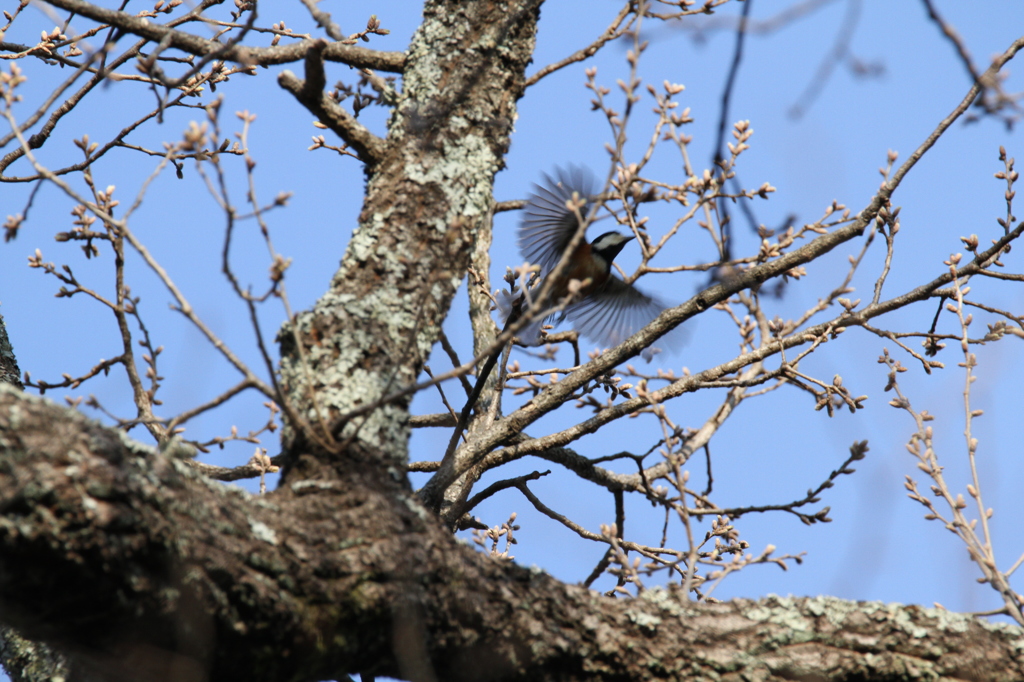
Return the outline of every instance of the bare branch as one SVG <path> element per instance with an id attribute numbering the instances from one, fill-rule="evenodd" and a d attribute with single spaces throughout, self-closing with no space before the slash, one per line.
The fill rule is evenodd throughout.
<path id="1" fill-rule="evenodd" d="M 198 56 L 213 56 L 219 60 L 236 62 L 243 65 L 268 65 L 288 63 L 305 59 L 309 51 L 315 49 L 310 42 L 304 41 L 292 45 L 260 48 L 239 45 L 228 46 L 187 33 L 171 29 L 143 18 L 138 18 L 123 12 L 101 8 L 83 0 L 46 0 L 49 4 L 85 17 L 117 27 L 125 31 L 157 43 L 166 41 L 167 45 Z M 335 43 L 322 49 L 322 58 L 329 61 L 336 61 L 360 68 L 369 68 L 382 71 L 400 73 L 404 69 L 405 55 L 398 52 L 383 52 Z"/>
<path id="2" fill-rule="evenodd" d="M 322 39 L 317 39 L 305 56 L 306 81 L 299 79 L 291 71 L 285 70 L 278 77 L 278 83 L 289 92 L 324 124 L 337 134 L 356 151 L 362 161 L 370 166 L 379 162 L 384 152 L 384 141 L 374 135 L 325 93 L 325 77 L 321 56 L 329 45 Z"/>

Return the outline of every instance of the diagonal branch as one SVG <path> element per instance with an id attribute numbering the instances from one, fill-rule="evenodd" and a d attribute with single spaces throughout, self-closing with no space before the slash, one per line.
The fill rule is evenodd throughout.
<path id="1" fill-rule="evenodd" d="M 174 30 L 140 17 L 136 17 L 126 13 L 99 7 L 83 0 L 47 0 L 48 4 L 94 20 L 115 26 L 129 33 L 199 56 L 216 55 L 217 59 L 249 65 L 268 65 L 294 62 L 303 59 L 312 47 L 311 42 L 305 41 L 289 45 L 260 48 L 237 45 L 229 46 L 188 33 Z M 389 72 L 400 73 L 404 70 L 405 54 L 398 52 L 383 52 L 355 46 L 348 46 L 335 43 L 323 51 L 323 59 L 344 63 L 357 68 L 368 68 Z"/>
<path id="2" fill-rule="evenodd" d="M 509 442 L 534 422 L 560 406 L 588 382 L 630 359 L 681 323 L 744 290 L 756 287 L 797 267 L 820 257 L 861 234 L 886 204 L 905 176 L 958 118 L 968 109 L 982 89 L 982 81 L 995 76 L 1024 46 L 1024 36 L 1014 41 L 1005 52 L 995 59 L 980 81 L 975 83 L 955 109 L 946 117 L 881 188 L 854 221 L 772 261 L 750 268 L 721 283 L 711 286 L 684 303 L 665 311 L 644 329 L 547 389 L 534 399 L 461 449 L 458 466 L 443 466 L 419 493 L 429 506 L 436 505 L 443 490 L 460 475 L 501 444 Z M 686 392 L 698 382 L 715 380 L 787 348 L 803 344 L 806 340 L 831 332 L 832 322 L 813 327 L 774 344 L 742 355 L 717 367 L 682 379 L 651 395 L 659 402 Z M 566 444 L 606 423 L 650 404 L 647 399 L 635 398 L 605 411 L 573 428 L 577 435 L 570 437 L 567 432 L 537 439 L 529 446 L 517 445 L 512 450 L 528 447 L 531 453 Z M 895 299 L 874 305 L 843 319 L 840 326 L 852 326 L 876 316 L 930 296 L 932 291 L 951 281 L 953 275 L 947 272 L 933 281 Z M 1009 243 L 1021 235 L 1024 223 L 958 271 L 958 276 L 977 273 Z"/>

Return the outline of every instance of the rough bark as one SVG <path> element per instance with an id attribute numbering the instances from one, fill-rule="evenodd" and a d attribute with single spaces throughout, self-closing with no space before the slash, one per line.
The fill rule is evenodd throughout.
<path id="1" fill-rule="evenodd" d="M 21 381 L 20 370 L 18 366 L 14 350 L 9 338 L 4 318 L 0 315 L 0 384 L 9 384 L 19 388 L 23 388 Z"/>
<path id="2" fill-rule="evenodd" d="M 675 590 L 649 590 L 636 600 L 617 600 L 559 582 L 541 572 L 492 559 L 458 543 L 419 505 L 402 482 L 349 468 L 344 479 L 326 477 L 286 484 L 268 500 L 206 481 L 186 465 L 131 442 L 74 412 L 8 389 L 0 389 L 0 605 L 5 619 L 29 636 L 57 641 L 90 666 L 93 673 L 112 679 L 176 679 L 317 680 L 357 671 L 417 680 L 748 679 L 927 679 L 1012 680 L 1024 677 L 1021 630 L 942 611 L 825 598 L 740 600 L 727 604 L 696 606 Z"/>
<path id="3" fill-rule="evenodd" d="M 46 644 L 25 639 L 13 628 L 0 625 L 0 664 L 11 677 L 12 682 L 47 682 L 59 678 L 67 678 L 69 670 L 68 662 L 62 654 Z M 3 316 L 0 316 L 0 386 L 7 386 L 19 390 L 23 389 L 17 360 L 8 334 Z"/>
<path id="4" fill-rule="evenodd" d="M 24 638 L 15 629 L 8 627 L 0 627 L 0 664 L 10 677 L 11 682 L 52 682 L 58 679 L 70 679 L 68 659 L 57 650 L 41 642 L 32 641 Z"/>
<path id="5" fill-rule="evenodd" d="M 539 2 L 530 0 L 506 3 L 432 2 L 424 7 L 424 19 L 408 50 L 401 97 L 390 120 L 384 149 L 369 178 L 359 223 L 328 292 L 282 336 L 282 376 L 287 392 L 311 425 L 333 424 L 341 416 L 415 382 L 434 343 L 458 285 L 464 277 L 478 232 L 489 228 L 494 173 L 502 167 L 526 67 L 532 55 Z M 331 430 L 355 450 L 371 452 L 381 466 L 404 472 L 408 431 L 407 399 L 393 402 Z"/>

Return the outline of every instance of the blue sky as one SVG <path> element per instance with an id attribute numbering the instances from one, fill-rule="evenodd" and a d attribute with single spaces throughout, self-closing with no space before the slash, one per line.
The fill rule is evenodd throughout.
<path id="1" fill-rule="evenodd" d="M 775 544 L 779 554 L 807 552 L 804 564 L 784 573 L 774 566 L 751 567 L 721 583 L 714 597 L 832 594 L 843 598 L 943 605 L 954 610 L 986 610 L 1000 606 L 958 541 L 905 496 L 903 477 L 910 473 L 926 488 L 904 446 L 914 426 L 907 416 L 887 405 L 885 369 L 875 361 L 885 345 L 910 368 L 900 381 L 915 407 L 935 413 L 936 446 L 955 493 L 967 483 L 962 410 L 963 375 L 953 348 L 939 356 L 947 368 L 927 377 L 905 353 L 860 330 L 852 330 L 800 366 L 824 381 L 839 373 L 855 395 L 870 396 L 859 414 L 814 412 L 811 397 L 787 387 L 743 404 L 711 443 L 716 501 L 722 506 L 781 503 L 800 497 L 842 462 L 852 441 L 869 440 L 869 456 L 822 497 L 835 522 L 808 527 L 785 514 L 744 517 L 737 525 L 754 552 Z M 748 36 L 728 121 L 749 120 L 754 133 L 737 171 L 747 188 L 770 182 L 778 191 L 752 205 L 759 222 L 774 228 L 792 214 L 798 224 L 815 220 L 834 199 L 859 212 L 877 189 L 888 149 L 905 159 L 964 96 L 971 84 L 952 47 L 916 2 L 864 2 L 849 50 L 861 62 L 884 67 L 881 75 L 864 79 L 839 65 L 800 119 L 790 115 L 848 17 L 848 4 L 837 0 L 771 34 Z M 363 179 L 358 163 L 325 150 L 309 151 L 312 117 L 275 84 L 276 66 L 254 78 L 238 76 L 217 90 L 226 99 L 221 122 L 226 135 L 241 129 L 236 109 L 257 114 L 250 139 L 258 191 L 264 204 L 280 191 L 294 192 L 289 206 L 268 216 L 277 250 L 294 261 L 286 280 L 293 308 L 306 309 L 323 292 L 343 253 L 361 204 Z M 74 245 L 54 243 L 54 232 L 70 229 L 70 203 L 49 186 L 42 189 L 17 240 L 0 246 L 0 303 L 22 371 L 55 382 L 63 372 L 76 375 L 119 351 L 112 316 L 83 298 L 55 299 L 56 283 L 24 264 L 38 247 L 45 260 L 71 264 L 78 278 L 108 293 L 113 285 L 109 250 L 88 262 Z M 996 219 L 1006 213 L 997 147 L 1020 156 L 1021 135 L 993 119 L 954 126 L 908 177 L 893 198 L 903 220 L 885 296 L 893 296 L 939 275 L 950 253 L 964 250 L 958 237 L 976 233 L 984 244 L 999 235 Z M 216 332 L 253 365 L 259 365 L 246 312 L 218 271 L 224 221 L 190 163 L 181 181 L 168 171 L 154 181 L 132 226 Z M 571 162 L 606 173 L 608 125 L 590 106 L 583 68 L 598 66 L 597 80 L 611 88 L 626 75 L 625 44 L 611 44 L 596 58 L 546 77 L 522 99 L 507 167 L 496 179 L 497 200 L 524 198 L 542 173 Z M 992 523 L 1001 567 L 1006 568 L 1024 551 L 1019 484 L 1023 472 L 1017 387 L 1022 382 L 1019 337 L 976 348 L 979 362 L 972 401 L 986 413 L 975 422 L 983 495 L 996 512 Z M 692 112 L 690 158 L 701 169 L 709 164 L 734 34 L 710 31 L 700 43 L 684 27 L 646 23 L 644 37 L 651 42 L 639 69 L 645 83 L 676 82 L 687 87 L 676 99 Z M 238 379 L 194 329 L 167 309 L 171 297 L 133 254 L 127 272 L 149 328 L 160 345 L 167 415 L 209 399 Z M 474 512 L 492 526 L 518 513 L 517 562 L 541 567 L 569 583 L 584 579 L 604 551 L 536 513 L 519 493 L 511 490 L 489 500 Z M 128 82 L 97 90 L 38 154 L 53 167 L 72 158 L 69 140 L 84 133 L 101 142 L 152 103 L 152 95 Z M 1024 24 L 1024 5 L 1011 1 L 934 4 L 961 36 L 980 69 L 1009 46 Z M 581 47 L 602 31 L 618 9 L 616 2 L 594 0 L 588 4 L 552 1 L 543 6 L 534 70 Z M 610 495 L 557 470 L 530 486 L 545 503 L 592 530 L 615 519 Z M 738 339 L 723 315 L 710 312 L 691 325 L 689 345 L 665 366 L 699 371 L 732 356 Z M 841 280 L 855 243 L 808 267 L 808 277 L 791 284 L 784 299 L 768 303 L 773 314 L 792 318 Z M 647 446 L 657 438 L 654 420 L 629 420 L 575 443 L 578 453 L 594 457 Z M 95 165 L 98 186 L 114 185 L 125 207 L 156 164 L 148 157 L 119 152 Z M 189 435 L 199 439 L 258 427 L 265 415 L 256 397 L 236 401 L 191 425 Z M 402 50 L 419 20 L 419 4 L 397 1 L 366 4 L 392 35 L 372 38 L 370 48 Z M 243 280 L 263 289 L 269 263 L 254 224 L 241 231 L 233 260 Z M 695 224 L 686 227 L 657 265 L 704 263 L 714 255 Z M 492 277 L 521 262 L 515 246 L 516 214 L 504 213 L 496 217 Z M 713 411 L 723 395 L 708 391 L 669 403 L 669 414 L 679 424 L 698 427 Z M 83 386 L 116 414 L 131 414 L 130 394 L 121 371 Z M 657 542 L 663 517 L 638 498 L 627 502 L 627 530 L 639 542 Z M 706 274 L 682 273 L 641 280 L 668 300 L 682 302 L 706 284 Z M 163 125 L 141 129 L 129 141 L 154 146 L 176 139 L 201 110 L 170 111 Z M 37 63 L 21 62 L 27 76 L 21 117 L 52 89 L 54 75 Z M 1004 309 L 1020 312 L 1024 299 L 1019 288 L 975 281 L 974 295 Z M 464 293 L 460 293 L 445 327 L 463 359 L 471 355 Z M 437 459 L 450 434 L 434 429 L 413 435 L 413 459 Z M 878 322 L 890 329 L 920 329 L 936 311 L 932 303 Z M 666 146 L 655 155 L 648 174 L 679 181 L 682 175 L 678 152 Z M 628 150 L 638 154 L 651 133 L 650 99 L 639 105 Z M 874 247 L 851 297 L 868 299 L 884 253 Z M 51 25 L 38 14 L 21 18 L 6 39 L 27 42 Z M 529 428 L 534 436 L 565 427 L 582 414 L 570 406 Z M 221 465 L 241 464 L 253 453 L 250 444 L 232 444 L 207 459 Z M 9 184 L 0 189 L 4 214 L 21 212 L 29 187 Z M 226 157 L 235 205 L 244 204 L 244 170 L 240 159 Z M 545 462 L 525 461 L 491 474 L 480 485 L 548 467 Z M 348 34 L 362 28 L 367 16 L 324 4 Z M 755 253 L 757 239 L 736 215 L 734 253 Z M 268 23 L 284 18 L 297 33 L 313 28 L 294 6 L 282 15 L 261 17 Z M 271 303 L 261 310 L 264 333 L 272 339 L 284 313 Z M 436 392 L 425 392 L 413 403 L 416 414 L 440 410 Z M 790 4 L 757 1 L 752 18 L 764 19 Z M 384 112 L 365 109 L 361 120 L 383 134 Z M 1006 91 L 1022 90 L 1019 60 L 1010 64 Z M 673 214 L 652 208 L 650 230 L 657 235 Z M 353 78 L 350 69 L 328 64 L 328 83 Z M 1010 273 L 1024 270 L 1016 250 L 1002 260 Z M 639 258 L 628 247 L 619 260 L 628 270 Z M 430 361 L 436 372 L 448 369 L 443 352 Z M 720 14 L 736 15 L 740 5 L 728 5 Z M 675 527 L 668 536 L 679 545 L 683 538 Z M 264 446 L 277 453 L 273 435 Z"/>

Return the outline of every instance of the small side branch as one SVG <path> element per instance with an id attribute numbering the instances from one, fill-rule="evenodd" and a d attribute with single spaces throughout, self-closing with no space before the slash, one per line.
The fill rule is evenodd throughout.
<path id="1" fill-rule="evenodd" d="M 275 473 L 279 467 L 285 463 L 285 455 L 277 455 L 273 457 L 264 459 L 255 457 L 246 464 L 241 466 L 230 468 L 221 467 L 189 459 L 183 461 L 189 466 L 210 478 L 221 481 L 232 481 L 256 478 L 266 473 Z"/>
<path id="2" fill-rule="evenodd" d="M 306 81 L 300 79 L 287 69 L 278 76 L 278 84 L 290 93 L 322 123 L 333 131 L 355 150 L 362 161 L 370 166 L 374 165 L 383 157 L 384 141 L 372 133 L 341 107 L 324 92 L 326 81 L 323 65 L 323 52 L 328 46 L 327 41 L 320 39 L 315 41 L 305 56 L 305 67 Z"/>
<path id="3" fill-rule="evenodd" d="M 536 480 L 551 473 L 549 469 L 543 472 L 534 471 L 526 475 L 496 482 L 475 495 L 462 505 L 458 514 L 453 515 L 459 517 L 469 512 L 482 502 L 499 492 L 511 488 L 520 488 L 525 487 L 526 482 Z"/>

